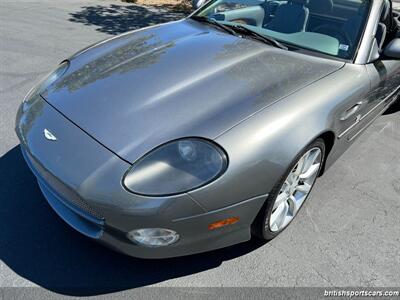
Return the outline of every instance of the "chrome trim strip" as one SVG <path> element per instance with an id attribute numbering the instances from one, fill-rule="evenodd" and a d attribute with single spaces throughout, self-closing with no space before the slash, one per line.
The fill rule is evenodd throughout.
<path id="1" fill-rule="evenodd" d="M 388 102 L 380 112 L 379 114 L 378 114 L 373 118 L 366 124 L 356 133 L 352 136 L 353 137 L 348 138 L 349 143 L 350 142 L 356 138 L 359 135 L 373 123 L 388 107 L 389 105 L 390 107 L 390 102 Z"/>
<path id="2" fill-rule="evenodd" d="M 382 100 L 376 105 L 371 109 L 364 115 L 339 135 L 338 134 L 338 139 L 342 138 L 345 135 L 352 129 L 367 117 L 380 106 L 383 104 L 388 104 L 392 101 L 389 101 L 389 103 L 387 103 L 388 100 L 396 95 L 396 93 L 400 92 L 400 86 L 398 87 L 384 99 Z M 381 114 L 379 114 L 375 117 L 377 117 Z M 375 120 L 376 118 L 372 119 Z"/>

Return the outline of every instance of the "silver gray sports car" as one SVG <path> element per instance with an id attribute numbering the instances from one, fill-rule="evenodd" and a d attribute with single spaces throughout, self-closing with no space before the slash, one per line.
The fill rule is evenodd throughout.
<path id="1" fill-rule="evenodd" d="M 79 52 L 63 62 L 28 93 L 18 111 L 16 129 L 26 161 L 32 170 L 47 201 L 62 219 L 81 233 L 125 254 L 146 258 L 160 258 L 184 255 L 216 249 L 248 240 L 253 236 L 266 240 L 272 239 L 287 227 L 299 211 L 317 179 L 398 96 L 400 91 L 400 52 L 399 15 L 388 0 L 211 0 L 182 20 L 126 33 L 98 43 Z"/>

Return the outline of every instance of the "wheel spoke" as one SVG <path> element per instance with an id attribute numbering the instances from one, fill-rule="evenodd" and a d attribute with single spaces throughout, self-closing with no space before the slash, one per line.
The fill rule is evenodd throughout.
<path id="1" fill-rule="evenodd" d="M 289 206 L 287 202 L 286 201 L 283 205 L 279 206 L 277 210 L 271 215 L 271 219 L 273 220 L 272 224 L 276 226 L 276 230 L 279 230 L 282 226 L 283 225 L 289 210 Z"/>
<path id="2" fill-rule="evenodd" d="M 317 159 L 320 154 L 320 150 L 318 149 L 313 149 L 315 150 L 311 150 L 308 154 L 306 161 L 304 165 L 301 173 L 303 173 L 308 172 L 309 168 L 313 166 Z"/>
<path id="3" fill-rule="evenodd" d="M 298 176 L 302 173 L 304 166 L 307 160 L 308 154 L 310 153 L 306 153 L 305 155 L 301 157 L 298 163 L 295 171 L 294 172 L 295 175 Z"/>
<path id="4" fill-rule="evenodd" d="M 287 185 L 288 186 L 290 186 L 294 183 L 295 177 L 294 173 L 290 173 L 287 178 L 285 182 Z"/>
<path id="5" fill-rule="evenodd" d="M 296 191 L 301 192 L 305 194 L 308 194 L 309 193 L 311 189 L 311 185 L 305 182 L 301 185 L 299 185 L 296 187 Z"/>
<path id="6" fill-rule="evenodd" d="M 285 192 L 281 192 L 283 193 L 280 193 L 275 201 L 273 208 L 273 211 L 279 207 L 280 205 L 288 200 L 288 196 Z"/>
<path id="7" fill-rule="evenodd" d="M 286 180 L 283 185 L 280 192 L 287 192 L 289 189 L 291 185 L 288 181 L 289 180 Z"/>
<path id="8" fill-rule="evenodd" d="M 299 206 L 298 199 L 297 201 L 294 195 L 291 195 L 288 200 L 290 207 L 290 211 L 292 216 L 294 217 L 299 209 L 300 208 Z"/>
<path id="9" fill-rule="evenodd" d="M 299 176 L 299 178 L 303 180 L 311 177 L 316 174 L 319 169 L 320 165 L 320 163 L 316 163 L 316 164 L 311 165 L 304 173 Z"/>

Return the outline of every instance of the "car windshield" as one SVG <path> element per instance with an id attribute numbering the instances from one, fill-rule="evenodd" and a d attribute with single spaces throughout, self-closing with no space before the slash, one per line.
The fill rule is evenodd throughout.
<path id="1" fill-rule="evenodd" d="M 203 6 L 193 17 L 198 20 L 207 18 L 234 29 L 243 29 L 239 32 L 241 37 L 245 27 L 256 33 L 273 39 L 291 47 L 309 50 L 345 59 L 352 59 L 358 47 L 368 16 L 372 0 L 289 0 L 285 1 L 273 0 L 214 0 Z"/>

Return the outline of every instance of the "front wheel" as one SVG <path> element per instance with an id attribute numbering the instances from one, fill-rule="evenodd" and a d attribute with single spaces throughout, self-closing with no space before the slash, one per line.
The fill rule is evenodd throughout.
<path id="1" fill-rule="evenodd" d="M 322 139 L 317 139 L 298 155 L 283 176 L 276 184 L 269 195 L 265 204 L 256 219 L 253 225 L 253 231 L 255 235 L 265 240 L 270 240 L 274 238 L 288 226 L 297 214 L 309 195 L 314 185 L 323 164 L 325 152 L 325 145 Z"/>

